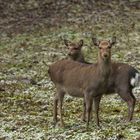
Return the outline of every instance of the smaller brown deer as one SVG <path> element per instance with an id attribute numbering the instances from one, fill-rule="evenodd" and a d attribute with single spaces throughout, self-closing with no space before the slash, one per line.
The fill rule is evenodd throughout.
<path id="1" fill-rule="evenodd" d="M 78 43 L 69 41 L 70 40 L 64 39 L 64 44 L 66 45 L 68 54 L 68 58 L 72 60 L 87 64 L 92 64 L 90 63 L 85 61 L 84 56 L 82 52 L 83 42 L 85 42 L 81 39 Z M 85 115 L 86 111 L 85 106 L 85 101 L 83 105 L 84 111 L 84 112 L 82 116 L 82 120 L 85 121 Z M 92 116 L 91 117 L 92 119 Z"/>
<path id="2" fill-rule="evenodd" d="M 104 93 L 107 91 L 108 79 L 110 74 L 111 68 L 111 50 L 112 46 L 115 42 L 115 40 L 113 37 L 112 41 L 100 41 L 97 45 L 99 50 L 98 53 L 98 59 L 96 64 L 86 65 L 88 64 L 81 63 L 71 60 L 64 59 L 56 62 L 49 67 L 49 72 L 48 70 L 51 79 L 55 85 L 57 91 L 55 95 L 54 102 L 54 108 L 53 117 L 55 125 L 57 122 L 57 107 L 59 102 L 60 119 L 61 125 L 62 126 L 64 125 L 62 115 L 62 108 L 64 95 L 67 93 L 68 94 L 75 97 L 83 97 L 85 105 L 87 122 L 87 126 L 89 125 L 91 109 L 92 108 L 92 104 L 94 101 L 94 108 L 96 116 L 96 123 L 99 127 L 99 116 L 98 114 L 99 110 L 99 106 L 102 95 Z M 95 42 L 97 42 L 96 39 Z"/>
<path id="3" fill-rule="evenodd" d="M 68 57 L 73 60 L 76 61 L 83 63 L 85 63 L 84 57 L 81 50 L 83 46 L 83 40 L 81 40 L 77 43 L 71 42 L 65 39 L 64 42 L 64 43 L 66 46 L 68 50 Z"/>

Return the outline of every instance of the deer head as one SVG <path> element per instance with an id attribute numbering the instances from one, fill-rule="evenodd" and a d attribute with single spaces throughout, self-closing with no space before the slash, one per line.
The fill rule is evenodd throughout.
<path id="1" fill-rule="evenodd" d="M 70 56 L 74 56 L 78 55 L 81 51 L 81 49 L 83 45 L 83 40 L 81 40 L 77 43 L 73 43 L 67 40 L 64 40 L 64 43 L 68 49 L 68 55 Z"/>
<path id="2" fill-rule="evenodd" d="M 95 46 L 97 46 L 100 50 L 99 51 L 99 55 L 100 59 L 104 60 L 102 61 L 106 61 L 110 60 L 111 56 L 111 50 L 112 46 L 116 43 L 116 37 L 113 37 L 110 42 L 110 39 L 108 42 L 107 40 L 99 41 L 95 38 L 92 38 L 92 40 Z"/>

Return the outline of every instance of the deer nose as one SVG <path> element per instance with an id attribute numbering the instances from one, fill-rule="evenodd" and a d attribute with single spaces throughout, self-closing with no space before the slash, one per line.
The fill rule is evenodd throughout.
<path id="1" fill-rule="evenodd" d="M 71 55 L 71 52 L 68 52 L 68 55 Z"/>
<path id="2" fill-rule="evenodd" d="M 105 59 L 107 57 L 109 56 L 106 54 L 104 54 Z"/>

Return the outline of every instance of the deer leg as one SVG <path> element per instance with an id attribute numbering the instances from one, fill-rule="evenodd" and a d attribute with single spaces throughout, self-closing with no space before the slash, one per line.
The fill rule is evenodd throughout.
<path id="1" fill-rule="evenodd" d="M 55 126 L 57 122 L 57 111 L 58 99 L 57 94 L 55 94 L 54 101 L 53 114 L 53 120 Z"/>
<path id="2" fill-rule="evenodd" d="M 128 109 L 128 116 L 127 121 L 131 121 L 133 117 L 133 114 L 136 100 L 135 97 L 131 97 L 131 99 L 127 101 Z"/>
<path id="3" fill-rule="evenodd" d="M 86 115 L 87 121 L 86 119 L 87 123 L 87 128 L 89 126 L 90 116 L 93 102 L 93 97 L 89 94 L 88 94 L 83 98 L 85 98 L 86 108 Z"/>
<path id="4" fill-rule="evenodd" d="M 119 92 L 120 97 L 127 103 L 128 109 L 128 114 L 127 121 L 131 121 L 133 116 L 134 109 L 136 100 L 133 94 L 132 95 L 132 91 L 126 92 L 121 92 L 123 91 Z"/>
<path id="5" fill-rule="evenodd" d="M 62 107 L 63 105 L 64 93 L 65 92 L 61 91 L 59 93 L 59 108 L 60 122 L 60 126 L 63 127 L 64 127 L 63 116 L 63 112 Z"/>
<path id="6" fill-rule="evenodd" d="M 90 119 L 91 121 L 93 117 L 93 104 L 91 107 Z"/>
<path id="7" fill-rule="evenodd" d="M 98 97 L 93 98 L 94 106 L 95 116 L 95 120 L 98 127 L 99 125 L 99 106 L 101 98 L 101 96 L 96 96 Z"/>
<path id="8" fill-rule="evenodd" d="M 82 116 L 82 121 L 86 121 L 86 105 L 85 100 L 84 98 L 83 105 L 83 110 L 84 108 Z"/>
<path id="9" fill-rule="evenodd" d="M 84 121 L 85 123 L 86 119 L 86 104 L 84 99 L 83 108 L 84 108 L 82 116 L 82 121 Z M 92 119 L 92 105 L 91 107 L 90 120 Z"/>

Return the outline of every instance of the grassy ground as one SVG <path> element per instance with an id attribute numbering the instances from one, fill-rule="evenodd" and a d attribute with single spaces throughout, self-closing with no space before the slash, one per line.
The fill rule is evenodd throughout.
<path id="1" fill-rule="evenodd" d="M 27 140 L 63 140 L 67 139 L 82 140 L 92 140 L 97 139 L 102 140 L 106 139 L 127 140 L 136 140 L 140 135 L 140 90 L 135 90 L 135 95 L 137 99 L 133 121 L 128 123 L 124 121 L 127 115 L 127 107 L 117 94 L 105 96 L 102 99 L 100 108 L 101 128 L 99 130 L 95 124 L 94 115 L 88 131 L 86 129 L 86 124 L 80 120 L 82 112 L 82 99 L 78 99 L 67 96 L 64 102 L 64 115 L 66 127 L 63 129 L 58 126 L 54 129 L 53 126 L 52 116 L 53 102 L 53 96 L 55 92 L 55 88 L 48 76 L 47 70 L 49 65 L 59 59 L 66 57 L 67 51 L 62 40 L 65 38 L 76 41 L 80 40 L 82 37 L 84 40 L 84 46 L 83 50 L 86 60 L 90 62 L 96 62 L 97 50 L 93 46 L 91 39 L 92 36 L 97 36 L 100 38 L 110 39 L 114 33 L 117 37 L 117 42 L 116 47 L 113 48 L 112 59 L 115 61 L 122 61 L 130 64 L 139 70 L 140 70 L 140 50 L 139 45 L 140 43 L 138 15 L 139 11 L 135 9 L 129 10 L 127 6 L 123 14 L 117 6 L 114 9 L 118 15 L 109 15 L 115 12 L 101 13 L 99 14 L 100 19 L 92 24 L 93 18 L 96 13 L 88 11 L 83 12 L 84 8 L 76 4 L 72 4 L 76 6 L 74 7 L 69 6 L 71 13 L 68 17 L 68 22 L 61 23 L 50 27 L 42 26 L 34 27 L 28 33 L 27 30 L 18 33 L 10 28 L 9 32 L 5 29 L 6 32 L 1 33 L 0 44 L 0 107 L 1 108 L 0 115 L 0 139 L 9 140 L 18 140 L 22 139 Z M 24 25 L 22 29 L 31 29 Z M 42 24 L 45 24 L 43 19 Z"/>

